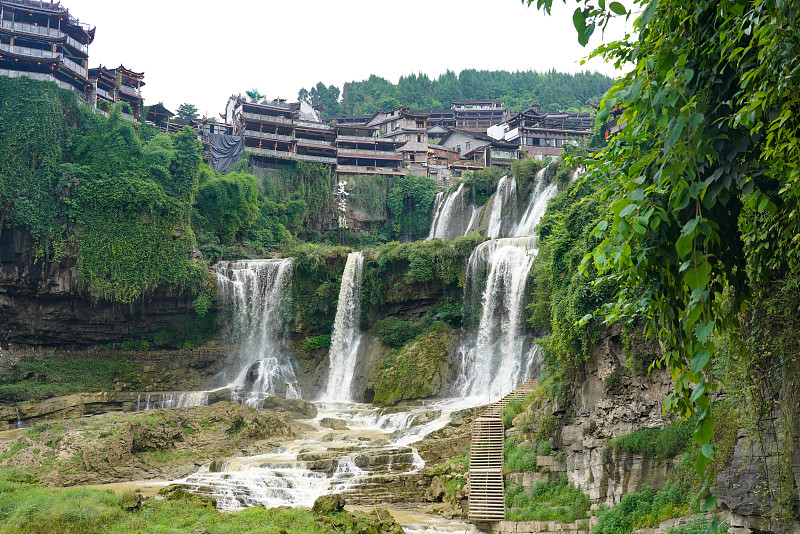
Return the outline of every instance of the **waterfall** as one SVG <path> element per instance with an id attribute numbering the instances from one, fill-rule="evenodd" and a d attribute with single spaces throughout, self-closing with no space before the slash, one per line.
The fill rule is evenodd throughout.
<path id="1" fill-rule="evenodd" d="M 363 263 L 363 254 L 359 252 L 352 252 L 348 256 L 341 283 L 329 357 L 329 370 L 326 388 L 322 398 L 329 401 L 350 401 L 352 397 L 352 383 L 357 362 L 358 350 L 362 336 L 360 330 L 361 298 Z"/>
<path id="2" fill-rule="evenodd" d="M 434 201 L 433 212 L 433 216 L 429 233 L 427 240 L 433 239 L 435 236 L 435 231 L 437 222 L 439 219 L 443 205 L 443 200 L 446 194 L 446 191 L 440 191 L 436 193 Z"/>
<path id="3" fill-rule="evenodd" d="M 524 330 L 524 313 L 525 287 L 535 255 L 535 237 L 497 239 L 484 242 L 475 249 L 469 259 L 465 292 L 470 292 L 474 302 L 482 279 L 487 281 L 480 300 L 480 318 L 476 335 L 470 337 L 459 349 L 461 360 L 461 375 L 456 382 L 458 394 L 463 397 L 472 397 L 510 390 L 529 376 L 537 354 Z"/>
<path id="4" fill-rule="evenodd" d="M 468 204 L 464 190 L 464 185 L 462 182 L 455 191 L 445 196 L 443 193 L 438 193 L 435 213 L 427 239 L 447 239 L 452 240 L 467 235 L 474 223 L 481 208 Z"/>
<path id="5" fill-rule="evenodd" d="M 477 321 L 477 333 L 468 335 L 458 348 L 461 372 L 455 383 L 455 390 L 461 397 L 496 396 L 509 392 L 521 382 L 540 371 L 541 349 L 531 342 L 525 331 L 525 288 L 537 250 L 534 229 L 544 213 L 548 202 L 557 192 L 557 184 L 545 182 L 545 168 L 537 174 L 528 205 L 511 238 L 492 239 L 477 246 L 469 257 L 464 300 L 469 304 L 468 311 L 474 313 L 473 324 Z M 510 202 L 513 187 L 507 181 L 498 185 L 489 225 L 496 235 L 504 232 L 499 222 L 502 211 L 498 198 L 506 205 Z M 467 324 L 472 317 L 466 317 Z"/>
<path id="6" fill-rule="evenodd" d="M 289 318 L 286 313 L 291 297 L 291 287 L 292 259 L 270 259 L 266 260 L 247 260 L 218 263 L 215 267 L 220 300 L 232 313 L 232 336 L 239 344 L 239 355 L 233 370 L 238 373 L 231 382 L 232 399 L 257 408 L 266 395 L 280 395 L 290 398 L 300 398 L 294 368 L 295 362 L 288 345 L 288 328 Z"/>
<path id="7" fill-rule="evenodd" d="M 197 406 L 204 406 L 208 404 L 208 392 L 202 391 L 194 392 L 169 393 L 151 394 L 146 394 L 144 404 L 141 401 L 141 395 L 137 395 L 137 406 L 136 411 L 170 408 L 192 407 Z"/>
<path id="8" fill-rule="evenodd" d="M 16 418 L 16 427 L 17 429 L 26 428 L 27 426 L 24 421 L 22 421 L 18 408 L 15 408 L 17 420 Z"/>
<path id="9" fill-rule="evenodd" d="M 492 205 L 487 230 L 487 237 L 494 238 L 513 234 L 513 226 L 516 222 L 517 216 L 516 210 L 517 204 L 517 184 L 514 178 L 506 175 L 502 177 L 498 183 L 497 190 L 492 199 Z"/>
<path id="10" fill-rule="evenodd" d="M 515 237 L 529 236 L 533 235 L 534 229 L 545 212 L 548 202 L 557 192 L 558 187 L 556 183 L 547 183 L 545 177 L 546 167 L 537 173 L 535 178 L 534 187 L 527 207 L 514 233 Z"/>

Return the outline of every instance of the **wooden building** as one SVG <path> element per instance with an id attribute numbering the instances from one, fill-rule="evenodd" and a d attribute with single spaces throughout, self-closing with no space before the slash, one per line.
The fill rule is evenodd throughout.
<path id="1" fill-rule="evenodd" d="M 413 174 L 423 176 L 427 175 L 428 140 L 427 133 L 427 122 L 428 116 L 427 112 L 412 111 L 407 108 L 398 108 L 385 112 L 377 112 L 367 121 L 366 126 L 377 128 L 381 136 L 393 139 L 403 146 L 398 149 L 403 155 L 404 169 Z"/>
<path id="2" fill-rule="evenodd" d="M 490 130 L 494 136 L 505 141 L 515 143 L 529 155 L 535 157 L 556 156 L 564 152 L 563 146 L 565 142 L 571 141 L 584 144 L 587 137 L 591 136 L 595 118 L 589 113 L 542 112 L 538 106 L 534 106 L 511 117 L 510 121 Z"/>
<path id="3" fill-rule="evenodd" d="M 506 110 L 502 101 L 498 100 L 464 100 L 460 101 L 452 101 L 451 108 L 454 114 L 455 122 L 454 128 L 460 130 L 484 132 L 491 126 L 502 122 L 506 117 Z"/>
<path id="4" fill-rule="evenodd" d="M 392 138 L 379 137 L 377 128 L 351 124 L 341 124 L 336 126 L 337 152 L 337 173 L 401 175 L 403 171 L 402 167 L 403 159 L 403 154 L 397 151 L 401 143 Z"/>
<path id="5" fill-rule="evenodd" d="M 101 65 L 98 67 L 90 69 L 88 74 L 91 85 L 90 103 L 95 107 L 108 112 L 112 106 L 120 102 L 126 103 L 130 108 L 130 114 L 131 118 L 139 120 L 144 101 L 140 89 L 145 85 L 143 72 L 136 72 L 126 68 L 122 65 L 113 69 L 109 69 Z"/>
<path id="6" fill-rule="evenodd" d="M 56 82 L 60 87 L 75 91 L 83 101 L 89 101 L 91 86 L 88 76 L 88 49 L 95 36 L 95 29 L 73 17 L 60 3 L 35 0 L 0 0 L 0 75 L 10 77 L 26 76 L 38 80 Z"/>

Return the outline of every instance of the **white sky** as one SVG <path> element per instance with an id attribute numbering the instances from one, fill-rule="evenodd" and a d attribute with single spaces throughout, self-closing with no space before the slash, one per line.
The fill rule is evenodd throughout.
<path id="1" fill-rule="evenodd" d="M 573 72 L 588 69 L 614 75 L 613 66 L 594 60 L 581 67 L 579 63 L 599 41 L 599 32 L 585 49 L 578 45 L 571 17 L 575 4 L 554 1 L 551 18 L 514 0 L 338 0 L 279 1 L 275 0 L 135 0 L 129 3 L 110 0 L 60 0 L 76 18 L 97 27 L 96 37 L 90 48 L 90 68 L 101 64 L 114 68 L 121 63 L 132 70 L 145 72 L 143 95 L 148 105 L 162 101 L 174 112 L 181 102 L 191 102 L 210 117 L 222 112 L 229 96 L 255 87 L 269 98 L 280 97 L 295 101 L 302 86 L 308 89 L 319 81 L 342 88 L 344 81 L 363 80 L 373 73 L 395 83 L 402 74 L 424 73 L 433 78 L 449 69 L 457 73 L 466 68 L 494 70 L 555 70 Z"/>

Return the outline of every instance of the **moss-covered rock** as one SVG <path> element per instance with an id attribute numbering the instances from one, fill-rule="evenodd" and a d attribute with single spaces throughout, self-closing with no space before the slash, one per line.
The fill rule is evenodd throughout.
<path id="1" fill-rule="evenodd" d="M 386 406 L 396 404 L 401 401 L 436 396 L 446 384 L 449 373 L 449 355 L 453 342 L 453 330 L 445 326 L 437 326 L 429 332 L 409 343 L 385 359 L 376 379 L 374 403 Z"/>

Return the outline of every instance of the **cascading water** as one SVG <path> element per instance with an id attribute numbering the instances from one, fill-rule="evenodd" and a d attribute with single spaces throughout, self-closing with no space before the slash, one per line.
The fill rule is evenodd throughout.
<path id="1" fill-rule="evenodd" d="M 530 236 L 534 234 L 534 229 L 543 215 L 546 209 L 548 201 L 557 193 L 558 187 L 556 182 L 548 183 L 545 179 L 545 173 L 547 168 L 545 167 L 536 174 L 533 190 L 527 208 L 515 230 L 513 236 L 517 237 Z"/>
<path id="2" fill-rule="evenodd" d="M 463 183 L 461 183 L 455 191 L 445 196 L 441 192 L 437 194 L 438 203 L 436 207 L 428 237 L 429 240 L 434 238 L 451 240 L 465 235 L 471 230 L 480 211 L 479 207 L 473 206 L 467 202 Z"/>
<path id="3" fill-rule="evenodd" d="M 462 397 L 475 397 L 510 390 L 530 375 L 538 353 L 524 332 L 524 306 L 525 288 L 535 253 L 535 237 L 495 239 L 482 243 L 471 254 L 468 265 L 466 291 L 471 293 L 471 300 L 475 302 L 481 279 L 487 280 L 478 307 L 480 314 L 477 333 L 469 338 L 459 349 L 461 359 L 461 375 L 456 383 L 456 390 Z"/>
<path id="4" fill-rule="evenodd" d="M 208 404 L 208 392 L 202 391 L 194 392 L 170 393 L 150 394 L 146 394 L 143 401 L 141 394 L 137 398 L 137 411 L 158 409 L 203 406 Z"/>
<path id="5" fill-rule="evenodd" d="M 492 199 L 492 205 L 487 230 L 487 237 L 492 238 L 496 238 L 511 234 L 517 217 L 517 184 L 515 178 L 508 176 L 503 176 L 498 183 L 497 190 Z"/>
<path id="6" fill-rule="evenodd" d="M 266 260 L 246 260 L 220 263 L 215 266 L 220 301 L 232 310 L 232 335 L 239 343 L 239 352 L 237 364 L 231 368 L 237 373 L 231 382 L 232 399 L 256 408 L 267 395 L 280 395 L 290 398 L 300 398 L 294 367 L 295 363 L 288 346 L 288 327 L 289 317 L 285 316 L 291 296 L 290 286 L 292 269 L 292 259 L 270 259 Z"/>
<path id="7" fill-rule="evenodd" d="M 477 246 L 469 258 L 465 288 L 465 300 L 469 306 L 473 324 L 477 321 L 477 333 L 467 335 L 458 349 L 460 360 L 460 374 L 453 389 L 462 397 L 495 397 L 507 393 L 531 375 L 538 374 L 541 361 L 541 349 L 532 343 L 524 328 L 524 303 L 526 283 L 537 251 L 534 230 L 545 211 L 548 201 L 557 193 L 557 184 L 545 182 L 545 168 L 537 174 L 528 205 L 511 238 L 492 239 Z M 511 185 L 504 181 L 502 191 L 499 184 L 495 200 L 511 198 Z M 503 233 L 493 211 L 490 226 L 494 223 L 494 233 Z"/>
<path id="8" fill-rule="evenodd" d="M 363 255 L 360 251 L 349 253 L 342 278 L 329 355 L 329 369 L 326 387 L 321 399 L 329 401 L 350 401 L 352 397 L 352 384 L 357 362 L 358 352 L 362 337 L 360 330 L 361 296 L 363 265 Z"/>

